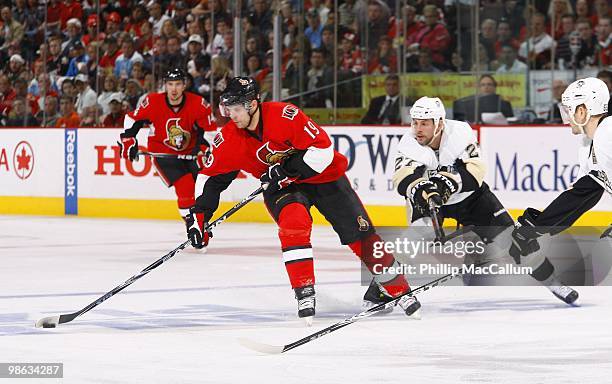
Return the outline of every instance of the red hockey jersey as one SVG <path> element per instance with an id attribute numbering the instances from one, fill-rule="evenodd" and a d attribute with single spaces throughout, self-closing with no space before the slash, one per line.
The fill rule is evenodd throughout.
<path id="1" fill-rule="evenodd" d="M 208 103 L 202 97 L 185 91 L 183 101 L 176 113 L 170 105 L 164 92 L 148 94 L 139 104 L 135 110 L 127 114 L 124 123 L 126 129 L 132 128 L 134 123 L 147 124 L 150 128 L 147 147 L 148 151 L 157 153 L 190 154 L 198 142 L 197 138 L 198 130 L 207 131 L 216 131 L 216 125 L 212 120 L 211 109 Z"/>
<path id="2" fill-rule="evenodd" d="M 334 181 L 343 175 L 347 168 L 348 162 L 345 156 L 332 149 L 333 145 L 328 135 L 325 131 L 294 105 L 280 102 L 263 102 L 261 106 L 261 120 L 256 132 L 238 128 L 232 120 L 226 124 L 216 136 L 211 145 L 212 151 L 205 166 L 201 172 L 209 176 L 227 173 L 238 170 L 242 170 L 258 178 L 273 164 L 279 162 L 300 150 L 304 151 L 303 162 L 319 174 L 309 178 L 296 181 L 296 183 L 322 183 Z"/>

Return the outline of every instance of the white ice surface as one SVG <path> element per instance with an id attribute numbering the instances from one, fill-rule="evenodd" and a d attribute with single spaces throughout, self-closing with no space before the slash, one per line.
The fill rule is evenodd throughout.
<path id="1" fill-rule="evenodd" d="M 276 231 L 272 225 L 225 223 L 218 227 L 207 253 L 182 252 L 87 314 L 55 329 L 34 329 L 34 322 L 41 317 L 77 311 L 183 242 L 183 226 L 179 222 L 0 216 L 0 362 L 64 362 L 64 379 L 0 379 L 0 383 L 310 383 L 612 383 L 612 289 L 608 287 L 579 287 L 581 307 L 567 307 L 542 287 L 437 287 L 420 295 L 423 320 L 412 322 L 399 313 L 361 321 L 286 353 L 274 356 L 262 355 L 242 347 L 237 340 L 242 337 L 278 345 L 289 343 L 360 311 L 361 295 L 359 264 L 350 251 L 341 245 L 329 227 L 316 227 L 313 234 L 317 280 L 317 317 L 312 328 L 304 328 L 296 318 L 296 306 L 281 259 Z"/>

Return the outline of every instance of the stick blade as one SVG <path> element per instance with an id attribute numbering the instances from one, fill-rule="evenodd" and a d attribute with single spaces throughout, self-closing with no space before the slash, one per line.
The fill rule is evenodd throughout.
<path id="1" fill-rule="evenodd" d="M 45 317 L 40 319 L 35 323 L 35 327 L 38 328 L 54 328 L 58 326 L 60 322 L 60 316 L 52 316 L 48 317 Z"/>
<path id="2" fill-rule="evenodd" d="M 249 349 L 265 354 L 280 354 L 284 352 L 284 346 L 277 346 L 258 342 L 245 338 L 239 338 L 238 340 L 241 345 Z"/>

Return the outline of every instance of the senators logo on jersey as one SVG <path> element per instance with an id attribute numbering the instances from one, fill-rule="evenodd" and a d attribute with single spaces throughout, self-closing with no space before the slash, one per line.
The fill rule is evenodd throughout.
<path id="1" fill-rule="evenodd" d="M 164 142 L 164 144 L 173 149 L 179 151 L 183 150 L 187 148 L 190 142 L 191 137 L 191 133 L 187 132 L 179 125 L 181 118 L 173 118 L 166 121 L 166 130 L 167 138 Z"/>
<path id="2" fill-rule="evenodd" d="M 269 142 L 258 149 L 256 155 L 257 157 L 262 163 L 270 165 L 275 164 L 280 162 L 284 159 L 297 152 L 297 150 L 293 148 L 288 149 L 284 151 L 279 151 L 271 150 L 269 146 Z"/>

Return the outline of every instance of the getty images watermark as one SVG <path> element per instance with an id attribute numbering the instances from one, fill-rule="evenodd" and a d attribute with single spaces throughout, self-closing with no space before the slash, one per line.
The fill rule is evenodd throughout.
<path id="1" fill-rule="evenodd" d="M 382 240 L 372 243 L 372 255 L 376 258 L 381 258 L 386 254 L 393 254 L 397 260 L 414 260 L 417 256 L 435 256 L 439 257 L 452 256 L 457 259 L 464 259 L 468 257 L 474 260 L 482 260 L 486 259 L 487 244 L 481 240 L 473 241 L 469 240 L 463 241 L 451 241 L 443 243 L 438 241 L 421 239 L 396 238 L 389 241 Z M 384 267 L 380 264 L 376 264 L 373 268 L 374 274 L 402 274 L 406 275 L 429 274 L 441 275 L 452 274 L 489 275 L 528 275 L 533 272 L 533 268 L 529 266 L 520 266 L 510 262 L 502 263 L 491 260 L 485 263 L 462 263 L 458 265 L 438 261 L 434 263 L 423 263 L 416 265 L 400 262 L 391 266 Z"/>

